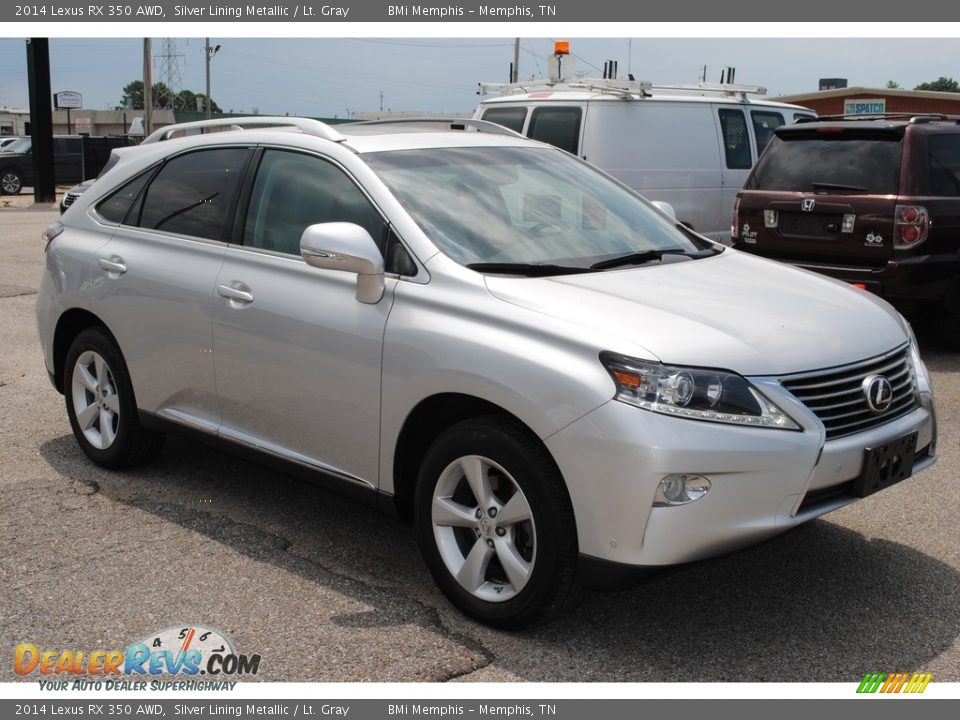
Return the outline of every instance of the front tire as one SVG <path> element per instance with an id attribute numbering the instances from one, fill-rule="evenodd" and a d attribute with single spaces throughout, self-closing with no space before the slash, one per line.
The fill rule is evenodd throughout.
<path id="1" fill-rule="evenodd" d="M 428 569 L 447 598 L 466 615 L 492 626 L 505 629 L 520 629 L 564 610 L 576 597 L 575 573 L 578 545 L 573 510 L 561 476 L 543 445 L 520 424 L 505 416 L 488 416 L 458 423 L 440 435 L 427 452 L 418 477 L 415 500 L 415 519 L 418 540 Z"/>
<path id="2" fill-rule="evenodd" d="M 63 386 L 69 420 L 76 439 L 84 453 L 96 464 L 109 469 L 118 469 L 137 465 L 155 456 L 162 447 L 165 435 L 144 429 L 139 422 L 133 389 L 123 357 L 113 338 L 101 327 L 85 329 L 76 338 L 68 351 L 65 364 Z"/>

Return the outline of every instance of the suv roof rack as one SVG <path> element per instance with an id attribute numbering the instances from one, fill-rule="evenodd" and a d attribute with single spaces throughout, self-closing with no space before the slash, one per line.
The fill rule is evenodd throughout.
<path id="1" fill-rule="evenodd" d="M 251 116 L 247 117 L 222 118 L 174 124 L 160 128 L 144 139 L 143 143 L 153 143 L 168 140 L 177 135 L 204 134 L 208 129 L 221 128 L 221 130 L 274 129 L 290 131 L 297 130 L 306 134 L 337 142 L 343 142 L 346 138 L 330 126 L 320 121 L 308 118 L 277 116 Z"/>
<path id="2" fill-rule="evenodd" d="M 577 90 L 611 94 L 630 99 L 636 96 L 645 97 L 651 95 L 653 91 L 678 91 L 729 96 L 740 96 L 744 98 L 748 94 L 765 95 L 767 91 L 766 87 L 725 83 L 669 84 L 655 84 L 649 81 L 644 81 L 617 79 L 583 79 L 572 81 L 540 80 L 512 83 L 479 83 L 477 94 L 481 96 L 492 95 L 507 96 L 545 90 L 561 91 L 566 90 Z"/>
<path id="3" fill-rule="evenodd" d="M 912 124 L 925 124 L 935 122 L 952 122 L 960 125 L 960 116 L 940 113 L 930 113 L 920 114 L 904 112 L 885 112 L 883 113 L 824 115 L 813 117 L 805 117 L 797 118 L 796 124 L 827 120 L 832 121 L 883 120 L 902 120 Z"/>
<path id="4" fill-rule="evenodd" d="M 434 129 L 434 125 L 445 125 L 448 130 L 463 131 L 469 129 L 481 132 L 519 137 L 524 137 L 523 135 L 503 126 L 493 122 L 468 118 L 448 118 L 424 117 L 422 118 L 403 118 L 361 121 L 345 124 L 345 127 L 386 125 L 395 126 L 408 126 L 414 128 L 421 128 L 425 130 Z"/>

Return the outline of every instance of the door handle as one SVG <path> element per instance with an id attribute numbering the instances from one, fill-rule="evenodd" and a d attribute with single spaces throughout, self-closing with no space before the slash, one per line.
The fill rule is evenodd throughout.
<path id="1" fill-rule="evenodd" d="M 248 290 L 242 289 L 226 285 L 218 284 L 217 291 L 220 296 L 232 301 L 243 304 L 253 303 L 254 298 L 253 293 Z"/>
<path id="2" fill-rule="evenodd" d="M 121 258 L 115 256 L 110 259 L 103 258 L 99 259 L 99 267 L 107 272 L 112 274 L 121 275 L 127 272 L 127 268 Z"/>

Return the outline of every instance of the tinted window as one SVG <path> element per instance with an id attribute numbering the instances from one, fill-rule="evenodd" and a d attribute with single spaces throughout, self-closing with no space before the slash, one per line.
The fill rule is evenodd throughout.
<path id="1" fill-rule="evenodd" d="M 522 132 L 523 127 L 526 116 L 526 108 L 520 107 L 499 107 L 486 110 L 483 114 L 482 119 L 486 121 L 493 122 L 501 125 L 517 132 Z"/>
<path id="2" fill-rule="evenodd" d="M 163 167 L 147 189 L 138 224 L 142 227 L 198 237 L 219 240 L 225 239 L 228 215 L 249 151 L 238 147 L 195 152 L 174 158 Z"/>
<path id="3" fill-rule="evenodd" d="M 328 222 L 351 222 L 366 228 L 375 241 L 382 243 L 384 236 L 384 223 L 378 212 L 351 179 L 338 167 L 317 157 L 276 150 L 266 150 L 255 181 L 245 226 L 244 245 L 295 255 L 299 255 L 300 238 L 305 228 L 312 224 Z"/>
<path id="4" fill-rule="evenodd" d="M 752 111 L 751 115 L 756 143 L 757 157 L 761 154 L 773 136 L 774 129 L 784 124 L 783 118 L 781 114 L 777 112 L 767 111 Z"/>
<path id="5" fill-rule="evenodd" d="M 960 135 L 945 134 L 943 135 L 931 135 L 928 139 L 928 150 L 930 166 L 930 194 L 936 196 L 946 196 L 955 197 L 960 196 Z"/>
<path id="6" fill-rule="evenodd" d="M 577 154 L 582 112 L 579 107 L 566 107 L 556 108 L 540 107 L 533 110 L 527 134 L 530 138 L 548 143 L 573 154 Z"/>
<path id="7" fill-rule="evenodd" d="M 146 172 L 128 182 L 99 204 L 97 210 L 104 219 L 118 224 L 124 222 L 131 208 L 151 175 L 151 172 Z"/>
<path id="8" fill-rule="evenodd" d="M 731 169 L 747 169 L 751 167 L 752 160 L 746 121 L 743 112 L 738 110 L 720 109 L 719 115 L 724 143 L 726 166 Z"/>
<path id="9" fill-rule="evenodd" d="M 750 189 L 795 191 L 858 192 L 877 194 L 895 194 L 899 187 L 901 141 L 895 135 L 866 137 L 853 135 L 802 135 L 788 140 L 786 132 L 783 137 L 774 137 L 749 182 Z"/>

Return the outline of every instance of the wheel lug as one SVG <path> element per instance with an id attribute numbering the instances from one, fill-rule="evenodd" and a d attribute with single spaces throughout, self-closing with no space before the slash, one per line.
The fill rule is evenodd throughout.
<path id="1" fill-rule="evenodd" d="M 487 539 L 487 544 L 490 548 L 494 548 L 494 541 L 491 539 Z"/>
<path id="2" fill-rule="evenodd" d="M 493 507 L 492 507 L 488 510 L 488 514 L 490 518 L 495 518 L 497 514 L 497 508 Z"/>
<path id="3" fill-rule="evenodd" d="M 482 510 L 479 508 L 478 508 L 475 513 L 475 517 L 479 520 L 482 516 Z"/>
<path id="4" fill-rule="evenodd" d="M 506 534 L 506 530 L 502 527 L 497 527 L 496 530 L 496 534 L 501 537 L 502 537 Z"/>
<path id="5" fill-rule="evenodd" d="M 478 538 L 481 536 L 481 532 L 480 528 L 475 528 L 475 534 Z"/>

